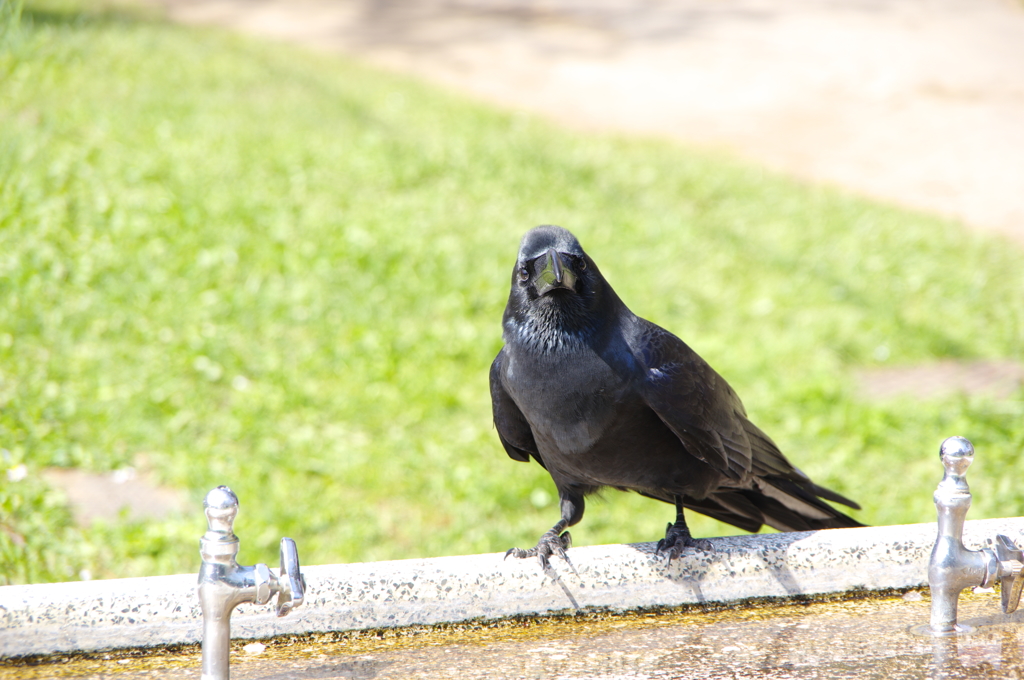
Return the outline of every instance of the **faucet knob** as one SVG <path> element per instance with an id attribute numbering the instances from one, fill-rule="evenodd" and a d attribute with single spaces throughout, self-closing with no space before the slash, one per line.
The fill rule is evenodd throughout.
<path id="1" fill-rule="evenodd" d="M 293 539 L 285 537 L 281 539 L 280 550 L 280 575 L 278 579 L 279 589 L 277 604 L 277 613 L 279 617 L 287 615 L 290 611 L 303 603 L 305 587 L 305 577 L 301 574 L 296 544 Z"/>
<path id="2" fill-rule="evenodd" d="M 969 488 L 965 476 L 974 459 L 974 448 L 971 442 L 964 437 L 954 436 L 944 440 L 940 448 L 940 457 L 945 470 L 945 474 L 937 489 L 937 493 L 941 492 L 955 496 L 966 494 L 970 495 Z"/>
<path id="3" fill-rule="evenodd" d="M 200 554 L 205 564 L 233 564 L 239 549 L 239 540 L 233 532 L 233 522 L 238 512 L 238 498 L 227 486 L 222 485 L 209 492 L 204 499 L 204 509 L 208 524 L 208 531 L 200 538 Z"/>
<path id="4" fill-rule="evenodd" d="M 239 504 L 237 496 L 226 485 L 221 485 L 209 492 L 204 499 L 204 510 L 208 523 L 209 533 L 222 534 L 227 541 L 234 537 L 233 524 L 238 512 Z"/>

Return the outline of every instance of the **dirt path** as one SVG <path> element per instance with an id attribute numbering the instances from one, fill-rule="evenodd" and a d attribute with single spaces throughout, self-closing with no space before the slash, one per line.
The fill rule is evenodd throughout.
<path id="1" fill-rule="evenodd" d="M 669 136 L 689 143 L 725 148 L 735 154 L 806 179 L 836 184 L 869 196 L 960 219 L 975 228 L 1004 232 L 1024 245 L 1024 3 L 1009 0 L 147 0 L 165 7 L 172 20 L 213 25 L 347 53 L 377 64 L 418 75 L 502 105 L 534 111 L 571 126 Z"/>

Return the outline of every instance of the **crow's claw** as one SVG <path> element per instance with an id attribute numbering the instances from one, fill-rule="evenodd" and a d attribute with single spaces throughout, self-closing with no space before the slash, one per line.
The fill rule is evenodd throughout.
<path id="1" fill-rule="evenodd" d="M 676 558 L 687 548 L 693 548 L 705 552 L 714 552 L 715 549 L 712 542 L 706 539 L 693 539 L 688 529 L 681 528 L 669 523 L 665 538 L 660 540 L 657 545 L 656 554 L 660 555 L 667 552 L 669 561 Z"/>
<path id="2" fill-rule="evenodd" d="M 549 556 L 555 556 L 559 557 L 567 563 L 574 573 L 577 573 L 568 556 L 566 550 L 571 547 L 571 534 L 567 531 L 560 535 L 550 531 L 542 535 L 536 547 L 530 549 L 512 548 L 506 552 L 505 557 L 511 556 L 521 559 L 537 556 L 542 569 L 546 572 L 550 567 Z"/>

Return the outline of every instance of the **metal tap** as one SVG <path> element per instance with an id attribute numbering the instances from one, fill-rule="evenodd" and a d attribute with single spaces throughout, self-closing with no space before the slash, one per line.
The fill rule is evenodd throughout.
<path id="1" fill-rule="evenodd" d="M 965 475 L 973 461 L 974 451 L 973 444 L 963 437 L 950 437 L 942 443 L 939 453 L 946 472 L 933 497 L 938 513 L 938 536 L 929 561 L 928 578 L 931 594 L 930 634 L 939 637 L 948 637 L 970 632 L 972 627 L 957 623 L 958 596 L 967 587 L 989 587 L 998 579 L 1001 583 L 1003 612 L 1012 613 L 1018 606 L 1023 583 L 1020 577 L 1023 558 L 1020 550 L 1007 536 L 997 535 L 995 549 L 967 550 L 962 541 L 964 524 L 972 499 Z"/>
<path id="2" fill-rule="evenodd" d="M 270 601 L 273 594 L 277 594 L 277 616 L 283 616 L 303 603 L 305 582 L 300 570 L 295 542 L 289 538 L 282 538 L 280 546 L 280 576 L 275 576 L 266 565 L 240 566 L 236 561 L 240 541 L 233 532 L 233 523 L 238 511 L 238 498 L 227 486 L 220 486 L 208 493 L 204 500 L 204 508 L 208 523 L 208 531 L 200 538 L 200 552 L 202 564 L 198 580 L 198 593 L 203 616 L 202 660 L 202 680 L 229 680 L 230 615 L 236 606 L 246 602 L 262 605 Z"/>

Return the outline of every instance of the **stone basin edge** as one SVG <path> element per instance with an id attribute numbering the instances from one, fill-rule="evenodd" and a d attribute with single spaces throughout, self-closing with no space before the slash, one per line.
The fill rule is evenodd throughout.
<path id="1" fill-rule="evenodd" d="M 542 572 L 536 559 L 504 559 L 504 553 L 302 567 L 307 587 L 304 604 L 286 617 L 276 617 L 272 606 L 241 605 L 231 617 L 233 639 L 257 639 L 331 631 L 362 630 L 551 614 L 579 609 L 620 611 L 710 603 L 916 588 L 927 584 L 927 563 L 938 531 L 933 523 L 714 538 L 715 552 L 688 551 L 671 563 L 655 553 L 655 543 L 579 547 L 568 550 L 575 572 L 559 558 L 551 561 L 556 580 Z M 194 574 L 0 587 L 0 658 L 63 652 L 152 647 L 199 642 L 202 625 Z M 1024 517 L 966 521 L 963 541 L 968 548 L 981 548 L 1001 532 L 1019 544 L 1024 543 Z"/>

